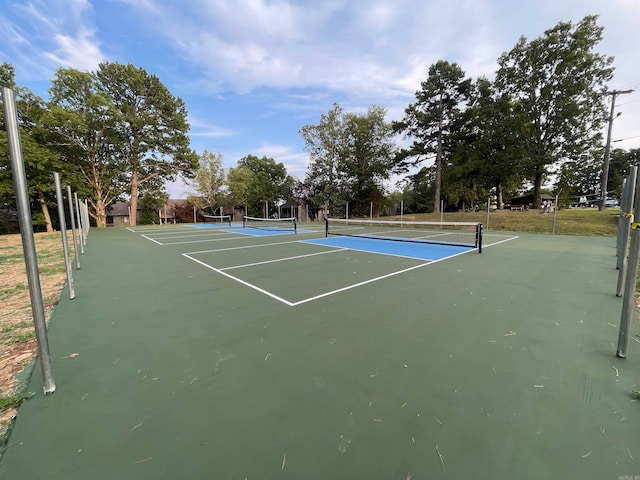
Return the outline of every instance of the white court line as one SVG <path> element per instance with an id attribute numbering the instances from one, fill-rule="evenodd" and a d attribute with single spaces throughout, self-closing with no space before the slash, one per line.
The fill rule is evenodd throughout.
<path id="1" fill-rule="evenodd" d="M 142 237 L 159 245 L 164 245 L 163 243 L 156 241 L 156 240 L 149 237 L 143 234 L 141 234 L 141 238 Z"/>
<path id="2" fill-rule="evenodd" d="M 515 237 L 510 237 L 503 240 L 498 241 L 493 243 L 487 244 L 483 243 L 483 248 L 491 246 L 494 246 L 503 243 L 520 238 L 517 236 L 513 236 Z M 498 236 L 504 236 L 502 235 L 495 235 Z"/>
<path id="3" fill-rule="evenodd" d="M 157 238 L 161 240 L 169 239 L 188 238 L 194 238 L 208 236 L 220 236 L 229 235 L 230 233 L 222 231 L 215 232 L 206 232 L 194 234 L 194 232 L 189 233 L 191 234 L 180 235 L 162 236 L 154 235 L 154 238 Z M 183 232 L 186 233 L 188 232 Z"/>
<path id="4" fill-rule="evenodd" d="M 189 259 L 206 267 L 216 272 L 240 283 L 259 292 L 264 294 L 289 306 L 293 306 L 294 304 L 261 288 L 240 279 L 207 264 L 192 257 L 187 254 L 183 253 L 182 255 Z"/>
<path id="5" fill-rule="evenodd" d="M 327 251 L 319 252 L 311 254 L 300 255 L 296 256 L 288 257 L 272 260 L 240 265 L 222 268 L 218 270 L 224 271 L 254 266 L 267 264 L 280 262 L 302 258 L 314 256 L 321 255 L 329 253 L 334 253 L 346 250 L 349 250 L 346 248 L 336 248 L 337 249 Z"/>
<path id="6" fill-rule="evenodd" d="M 178 245 L 195 243 L 212 242 L 225 241 L 239 239 L 246 239 L 257 238 L 253 237 L 244 235 L 242 236 L 222 238 L 216 238 L 201 240 L 186 241 L 180 242 L 174 242 L 164 243 L 161 245 Z"/>
<path id="7" fill-rule="evenodd" d="M 467 250 L 469 251 L 462 252 L 440 259 L 421 264 L 398 271 L 361 282 L 345 287 L 328 292 L 296 302 L 293 302 L 291 306 L 295 306 L 306 303 L 331 295 L 374 282 L 397 275 L 429 265 L 461 255 L 468 253 L 474 250 Z"/>
<path id="8" fill-rule="evenodd" d="M 307 243 L 300 240 L 294 240 L 292 241 L 278 242 L 263 244 L 253 245 L 249 245 L 233 247 L 224 248 L 208 250 L 203 251 L 185 252 L 190 255 L 207 253 L 211 253 L 223 251 L 236 250 L 252 248 L 266 247 L 274 245 L 279 245 L 295 243 Z M 336 248 L 335 246 L 331 248 Z"/>

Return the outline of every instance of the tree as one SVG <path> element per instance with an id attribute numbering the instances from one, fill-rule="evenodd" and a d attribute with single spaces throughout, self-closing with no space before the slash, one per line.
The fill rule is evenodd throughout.
<path id="1" fill-rule="evenodd" d="M 161 224 L 161 219 L 158 212 L 166 206 L 169 200 L 169 196 L 164 186 L 164 182 L 158 176 L 142 184 L 139 194 L 139 199 L 138 208 L 140 211 L 140 216 L 138 224 Z"/>
<path id="2" fill-rule="evenodd" d="M 534 206 L 539 207 L 542 182 L 548 172 L 548 166 L 562 159 L 582 158 L 601 144 L 601 135 L 597 132 L 601 129 L 605 113 L 602 94 L 606 83 L 612 76 L 612 58 L 596 53 L 595 49 L 602 38 L 603 27 L 597 26 L 597 16 L 586 16 L 576 26 L 569 22 L 561 22 L 545 32 L 543 36 L 529 42 L 522 36 L 512 50 L 501 55 L 498 61 L 500 67 L 496 77 L 496 84 L 517 103 L 520 118 L 522 144 L 534 189 Z"/>
<path id="3" fill-rule="evenodd" d="M 150 75 L 142 68 L 114 63 L 101 63 L 95 75 L 101 89 L 108 97 L 119 113 L 118 131 L 120 138 L 125 140 L 121 150 L 127 165 L 127 173 L 130 185 L 131 217 L 131 226 L 136 225 L 136 209 L 140 185 L 157 177 L 167 181 L 173 181 L 179 175 L 190 178 L 197 167 L 197 155 L 189 147 L 187 112 L 183 101 L 179 98 L 174 97 L 155 75 Z"/>
<path id="4" fill-rule="evenodd" d="M 338 104 L 334 104 L 332 110 L 322 115 L 318 125 L 305 125 L 300 132 L 305 142 L 305 147 L 311 156 L 304 185 L 307 193 L 311 195 L 311 200 L 315 205 L 327 207 L 329 214 L 339 206 L 350 201 L 350 210 L 357 215 L 369 210 L 370 201 L 379 203 L 384 193 L 383 181 L 388 179 L 392 170 L 396 147 L 392 139 L 393 133 L 390 125 L 385 122 L 386 109 L 376 106 L 370 106 L 365 114 L 345 113 Z"/>
<path id="5" fill-rule="evenodd" d="M 13 66 L 4 62 L 0 67 L 0 83 L 14 90 L 18 117 L 22 153 L 25 170 L 28 180 L 28 193 L 37 203 L 41 214 L 32 213 L 34 225 L 43 225 L 49 233 L 53 231 L 53 225 L 49 209 L 49 204 L 54 202 L 55 188 L 52 175 L 53 171 L 63 172 L 67 170 L 56 152 L 42 141 L 40 127 L 43 116 L 46 115 L 46 107 L 43 100 L 26 88 L 17 86 L 15 82 Z M 7 140 L 3 114 L 0 110 L 0 154 L 4 164 L 0 168 L 0 194 L 4 203 L 14 203 L 14 193 L 11 173 L 9 167 L 9 157 Z"/>
<path id="6" fill-rule="evenodd" d="M 353 203 L 353 214 L 362 215 L 368 210 L 370 202 L 379 202 L 384 190 L 383 181 L 389 178 L 392 169 L 396 148 L 392 138 L 394 134 L 390 124 L 385 122 L 386 109 L 376 106 L 368 107 L 367 114 L 346 113 L 343 120 L 344 141 L 340 156 L 340 169 L 345 178 L 345 182 L 348 186 L 349 201 Z"/>
<path id="7" fill-rule="evenodd" d="M 91 215 L 96 219 L 96 225 L 100 228 L 106 227 L 106 208 L 125 192 L 127 187 L 126 176 L 127 166 L 122 149 L 123 140 L 118 131 L 119 113 L 113 106 L 108 96 L 99 90 L 91 73 L 62 68 L 57 70 L 49 91 L 50 100 L 48 112 L 42 118 L 42 128 L 49 145 L 57 150 L 64 160 L 77 174 L 76 186 L 88 199 L 91 205 Z"/>
<path id="8" fill-rule="evenodd" d="M 213 212 L 217 206 L 220 206 L 223 195 L 223 187 L 225 184 L 225 172 L 222 163 L 222 155 L 209 152 L 206 150 L 199 156 L 199 166 L 195 174 L 193 185 L 196 191 L 188 196 L 188 201 L 199 210 L 203 210 L 209 208 Z"/>
<path id="9" fill-rule="evenodd" d="M 621 189 L 624 178 L 629 175 L 629 170 L 632 165 L 640 165 L 640 148 L 636 148 L 628 151 L 621 149 L 612 149 L 609 167 L 607 190 L 610 194 L 619 197 L 622 193 Z"/>
<path id="10" fill-rule="evenodd" d="M 250 184 L 254 173 L 248 168 L 243 166 L 238 166 L 235 168 L 230 168 L 227 175 L 227 183 L 229 194 L 235 205 L 240 205 L 245 206 L 248 204 Z"/>
<path id="11" fill-rule="evenodd" d="M 452 134 L 451 157 L 446 182 L 447 186 L 445 196 L 451 205 L 462 203 L 469 205 L 487 198 L 489 190 L 495 189 L 498 208 L 502 209 L 504 205 L 503 196 L 505 191 L 512 193 L 521 186 L 524 177 L 523 164 L 523 153 L 520 147 L 518 118 L 515 113 L 516 106 L 507 95 L 496 91 L 495 86 L 486 78 L 480 77 L 473 86 L 470 106 L 458 116 Z"/>
<path id="12" fill-rule="evenodd" d="M 293 177 L 289 176 L 283 163 L 276 163 L 274 159 L 264 156 L 260 158 L 249 154 L 238 161 L 238 168 L 247 169 L 240 174 L 246 176 L 246 171 L 250 172 L 249 181 L 245 186 L 245 199 L 251 215 L 258 215 L 262 210 L 266 218 L 270 214 L 262 208 L 266 202 L 273 205 L 280 201 L 284 200 L 287 195 L 292 188 L 294 183 Z"/>
<path id="13" fill-rule="evenodd" d="M 335 102 L 333 108 L 326 114 L 322 114 L 318 125 L 306 125 L 299 131 L 305 142 L 305 149 L 309 154 L 309 163 L 305 183 L 309 185 L 314 192 L 312 200 L 318 206 L 323 205 L 327 210 L 329 216 L 335 205 L 343 203 L 345 199 L 344 175 L 340 168 L 340 161 L 344 149 L 343 142 L 344 136 L 343 109 Z"/>
<path id="14" fill-rule="evenodd" d="M 405 109 L 405 115 L 402 120 L 393 124 L 394 131 L 414 139 L 412 144 L 409 148 L 401 150 L 397 157 L 397 169 L 404 171 L 410 166 L 418 166 L 426 159 L 435 157 L 434 212 L 440 212 L 441 184 L 443 165 L 449 155 L 448 146 L 455 121 L 461 110 L 461 103 L 469 99 L 471 80 L 465 78 L 465 73 L 458 64 L 440 60 L 429 68 L 427 80 L 421 83 L 421 89 L 415 93 L 417 101 Z"/>

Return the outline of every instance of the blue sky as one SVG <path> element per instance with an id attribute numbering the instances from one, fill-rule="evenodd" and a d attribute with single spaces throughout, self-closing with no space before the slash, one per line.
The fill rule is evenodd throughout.
<path id="1" fill-rule="evenodd" d="M 613 139 L 626 139 L 613 145 L 622 148 L 640 148 L 640 8 L 638 0 L 263 0 L 0 0 L 0 60 L 15 65 L 17 81 L 45 98 L 55 71 L 60 66 L 93 71 L 101 61 L 131 63 L 157 75 L 173 94 L 184 99 L 190 116 L 192 148 L 201 153 L 204 149 L 222 154 L 229 168 L 245 155 L 266 155 L 284 163 L 289 173 L 303 180 L 308 159 L 299 131 L 305 124 L 313 124 L 337 102 L 347 111 L 361 112 L 373 104 L 387 108 L 389 120 L 400 119 L 431 65 L 440 59 L 458 63 L 473 79 L 482 74 L 493 78 L 500 53 L 510 50 L 522 34 L 532 40 L 561 20 L 577 22 L 587 14 L 598 14 L 605 33 L 599 51 L 615 57 L 616 73 L 609 87 L 618 89 L 635 88 L 635 93 L 618 97 Z M 169 187 L 171 197 L 182 197 L 189 188 L 180 182 Z"/>

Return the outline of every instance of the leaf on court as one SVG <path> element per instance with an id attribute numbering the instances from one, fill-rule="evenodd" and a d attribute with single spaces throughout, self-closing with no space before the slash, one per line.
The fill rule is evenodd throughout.
<path id="1" fill-rule="evenodd" d="M 67 356 L 61 358 L 64 358 L 62 359 L 71 358 L 75 358 L 79 356 L 79 353 L 72 353 Z"/>
<path id="2" fill-rule="evenodd" d="M 512 331 L 508 331 L 510 332 L 504 334 L 504 336 L 510 336 L 517 335 L 517 333 Z"/>
<path id="3" fill-rule="evenodd" d="M 634 391 L 636 390 L 632 391 L 631 392 L 632 397 L 637 398 L 635 399 L 640 399 L 640 391 Z"/>
<path id="4" fill-rule="evenodd" d="M 591 455 L 592 451 L 590 451 L 588 452 L 586 454 L 582 455 L 581 454 L 582 458 L 585 458 Z"/>

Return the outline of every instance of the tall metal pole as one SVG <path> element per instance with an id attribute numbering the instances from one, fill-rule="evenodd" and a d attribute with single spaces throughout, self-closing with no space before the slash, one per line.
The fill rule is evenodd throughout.
<path id="1" fill-rule="evenodd" d="M 72 237 L 74 249 L 74 257 L 76 265 L 76 269 L 80 269 L 80 256 L 79 258 L 76 230 L 74 211 L 73 202 L 73 198 L 71 188 L 68 184 L 67 189 L 68 202 L 71 222 L 72 230 Z"/>
<path id="2" fill-rule="evenodd" d="M 44 394 L 53 393 L 56 389 L 52 368 L 46 326 L 46 321 L 38 268 L 36 251 L 31 219 L 30 203 L 27 188 L 26 176 L 22 154 L 17 113 L 13 91 L 3 86 L 2 91 L 3 106 L 12 175 L 17 204 L 18 218 L 24 254 L 35 333 L 37 341 L 37 347 L 43 381 L 43 388 Z"/>
<path id="3" fill-rule="evenodd" d="M 623 300 L 623 306 L 621 315 L 617 351 L 617 356 L 621 358 L 626 358 L 629 338 L 629 327 L 635 311 L 635 292 L 638 270 L 638 262 L 640 255 L 640 223 L 633 222 L 631 225 L 631 239 L 627 266 L 626 277 Z M 640 200 L 640 183 L 636 178 L 635 193 L 636 204 L 634 211 L 634 217 L 636 220 L 640 219 Z"/>
<path id="4" fill-rule="evenodd" d="M 68 284 L 69 296 L 70 300 L 75 298 L 75 292 L 71 264 L 69 257 L 69 251 L 66 226 L 64 205 L 59 173 L 54 171 L 54 178 L 56 193 L 59 218 L 60 227 L 63 250 Z"/>
<path id="5" fill-rule="evenodd" d="M 76 208 L 76 213 L 79 231 L 80 238 L 79 239 L 80 253 L 84 256 L 84 245 L 83 238 L 84 234 L 83 232 L 85 227 L 82 224 L 82 216 L 80 207 L 80 203 L 78 199 L 77 192 L 74 192 L 74 196 Z"/>
<path id="6" fill-rule="evenodd" d="M 485 229 L 488 230 L 489 228 L 490 213 L 491 201 L 491 196 L 489 196 L 488 199 L 487 216 Z"/>
<path id="7" fill-rule="evenodd" d="M 89 231 L 91 227 L 90 224 L 90 218 L 88 206 L 88 201 L 85 197 L 84 204 L 84 215 L 86 220 L 85 223 L 84 240 L 85 246 L 87 241 Z"/>
<path id="8" fill-rule="evenodd" d="M 631 93 L 635 90 L 615 90 L 609 93 L 612 96 L 611 101 L 610 115 L 608 121 L 608 131 L 606 143 L 601 185 L 599 205 L 599 210 L 602 211 L 606 201 L 609 165 L 610 159 L 610 152 L 612 132 L 614 117 L 615 104 L 616 96 L 620 94 L 626 94 Z"/>
<path id="9" fill-rule="evenodd" d="M 629 233 L 634 216 L 633 213 L 635 187 L 637 179 L 638 166 L 632 166 L 629 175 L 628 179 L 625 183 L 624 189 L 625 193 L 622 200 L 621 210 L 622 210 L 620 219 L 619 228 L 620 245 L 617 266 L 619 270 L 618 275 L 618 282 L 616 292 L 616 296 L 622 296 L 626 279 L 628 262 L 627 261 L 627 248 L 629 244 Z"/>

